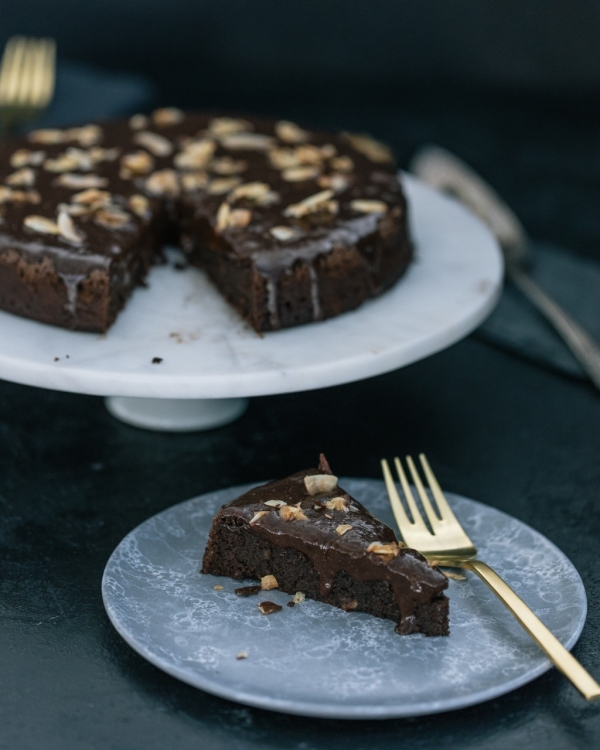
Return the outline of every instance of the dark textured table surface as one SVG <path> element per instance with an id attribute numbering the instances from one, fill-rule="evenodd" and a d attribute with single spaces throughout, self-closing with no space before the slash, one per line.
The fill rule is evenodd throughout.
<path id="1" fill-rule="evenodd" d="M 8 750 L 194 749 L 287 748 L 319 750 L 335 743 L 341 748 L 385 748 L 409 741 L 414 748 L 501 749 L 514 747 L 593 748 L 600 744 L 600 706 L 588 705 L 555 670 L 509 695 L 473 708 L 423 719 L 357 723 L 296 718 L 247 708 L 204 694 L 162 673 L 133 652 L 111 627 L 101 602 L 100 583 L 105 561 L 124 535 L 146 518 L 171 505 L 210 490 L 278 476 L 313 463 L 323 450 L 339 475 L 379 477 L 379 458 L 395 453 L 426 451 L 446 489 L 487 502 L 538 528 L 570 557 L 582 576 L 589 598 L 588 620 L 574 654 L 600 679 L 600 576 L 599 571 L 600 397 L 589 384 L 536 367 L 472 337 L 444 352 L 396 372 L 362 382 L 314 392 L 253 399 L 246 415 L 234 424 L 210 432 L 187 435 L 167 435 L 136 430 L 111 419 L 99 398 L 50 392 L 0 381 L 0 748 Z M 413 97 L 409 106 L 345 109 L 339 101 L 320 108 L 281 99 L 279 112 L 318 124 L 370 130 L 394 142 L 403 164 L 418 144 L 432 139 L 458 152 L 495 183 L 516 208 L 534 235 L 568 244 L 592 257 L 598 253 L 598 139 L 588 117 L 585 102 L 503 100 L 429 99 L 426 92 Z M 275 110 L 276 103 L 258 102 L 256 109 Z"/>

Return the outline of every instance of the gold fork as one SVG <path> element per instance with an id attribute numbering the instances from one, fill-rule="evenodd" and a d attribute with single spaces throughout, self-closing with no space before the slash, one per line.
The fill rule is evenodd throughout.
<path id="1" fill-rule="evenodd" d="M 483 580 L 505 605 L 558 669 L 577 687 L 587 700 L 600 699 L 600 686 L 517 595 L 488 565 L 476 559 L 477 551 L 474 545 L 454 515 L 424 455 L 420 454 L 420 462 L 432 495 L 437 506 L 436 513 L 411 457 L 407 456 L 406 460 L 413 482 L 431 528 L 427 527 L 419 509 L 399 458 L 395 458 L 395 464 L 402 489 L 412 520 L 408 516 L 397 490 L 386 459 L 381 462 L 386 486 L 393 511 L 399 528 L 405 543 L 423 554 L 429 561 L 439 565 L 470 570 Z"/>
<path id="2" fill-rule="evenodd" d="M 13 36 L 7 42 L 0 66 L 0 126 L 3 131 L 7 131 L 16 125 L 32 119 L 47 106 L 53 95 L 55 83 L 55 54 L 56 48 L 54 40 L 50 38 L 37 39 L 20 36 Z"/>

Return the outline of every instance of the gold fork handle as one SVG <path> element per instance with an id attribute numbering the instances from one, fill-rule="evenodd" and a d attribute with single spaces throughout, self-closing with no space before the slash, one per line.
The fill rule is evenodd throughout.
<path id="1" fill-rule="evenodd" d="M 506 606 L 537 644 L 547 655 L 557 668 L 568 678 L 587 700 L 594 700 L 600 698 L 600 686 L 582 666 L 560 642 L 522 600 L 502 579 L 495 571 L 486 564 L 478 560 L 467 560 L 460 566 L 470 570 L 483 580 Z"/>

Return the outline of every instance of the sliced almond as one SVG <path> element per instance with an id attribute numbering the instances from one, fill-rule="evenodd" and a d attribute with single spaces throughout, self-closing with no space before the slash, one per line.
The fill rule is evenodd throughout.
<path id="1" fill-rule="evenodd" d="M 54 184 L 71 189 L 82 190 L 88 188 L 98 188 L 105 187 L 108 183 L 108 179 L 94 174 L 90 174 L 82 175 L 74 173 L 64 173 L 55 179 Z"/>
<path id="2" fill-rule="evenodd" d="M 34 185 L 35 181 L 35 171 L 29 167 L 24 167 L 8 175 L 5 179 L 6 184 L 13 186 L 23 186 L 30 187 Z"/>
<path id="3" fill-rule="evenodd" d="M 163 169 L 155 172 L 146 179 L 145 184 L 148 191 L 154 195 L 159 195 L 163 196 L 178 197 L 180 190 L 176 172 L 170 169 Z"/>
<path id="4" fill-rule="evenodd" d="M 117 147 L 107 149 L 97 146 L 93 146 L 89 151 L 89 156 L 93 163 L 99 163 L 97 162 L 107 161 L 111 162 L 116 160 L 121 152 L 121 148 Z"/>
<path id="5" fill-rule="evenodd" d="M 325 190 L 308 197 L 298 203 L 289 205 L 284 211 L 284 215 L 289 217 L 300 218 L 304 216 L 324 210 L 334 194 L 332 190 Z"/>
<path id="6" fill-rule="evenodd" d="M 100 206 L 110 203 L 111 195 L 108 191 L 102 191 L 95 188 L 91 188 L 84 191 L 74 194 L 71 199 L 75 203 L 86 205 L 91 206 L 89 205 Z"/>
<path id="7" fill-rule="evenodd" d="M 324 503 L 325 507 L 330 510 L 348 512 L 348 505 L 346 500 L 342 497 L 335 497 Z"/>
<path id="8" fill-rule="evenodd" d="M 255 513 L 251 520 L 249 521 L 249 525 L 253 525 L 259 521 L 260 519 L 266 515 L 268 515 L 269 511 L 260 511 L 256 513 Z"/>
<path id="9" fill-rule="evenodd" d="M 343 524 L 338 526 L 337 526 L 335 530 L 337 534 L 341 536 L 345 534 L 353 528 L 353 526 L 349 524 Z"/>
<path id="10" fill-rule="evenodd" d="M 261 581 L 260 585 L 262 590 L 270 590 L 275 589 L 279 587 L 279 585 L 274 575 L 267 575 L 262 577 L 261 576 Z"/>
<path id="11" fill-rule="evenodd" d="M 257 201 L 267 195 L 271 190 L 268 184 L 261 182 L 253 182 L 249 183 L 245 183 L 240 185 L 233 190 L 229 198 L 231 203 L 232 202 L 243 198 L 248 200 Z"/>
<path id="12" fill-rule="evenodd" d="M 185 115 L 179 108 L 168 107 L 170 108 L 164 108 L 156 109 L 152 114 L 152 118 L 155 124 L 160 127 L 164 127 L 177 124 L 183 121 Z"/>
<path id="13" fill-rule="evenodd" d="M 129 120 L 129 127 L 134 130 L 140 130 L 146 127 L 149 123 L 149 119 L 146 115 L 140 114 L 134 114 Z"/>
<path id="14" fill-rule="evenodd" d="M 281 225 L 270 228 L 269 233 L 278 240 L 282 242 L 286 242 L 294 239 L 302 235 L 301 231 L 295 228 L 284 225 Z"/>
<path id="15" fill-rule="evenodd" d="M 382 201 L 377 200 L 359 199 L 355 199 L 350 202 L 350 208 L 355 211 L 362 213 L 386 213 L 388 209 L 387 204 Z"/>
<path id="16" fill-rule="evenodd" d="M 9 191 L 8 197 L 2 198 L 0 194 L 0 202 L 1 203 L 7 200 L 17 203 L 26 203 L 39 204 L 41 201 L 41 197 L 38 191 L 34 190 L 16 190 L 9 188 L 4 188 L 0 187 L 0 193 L 4 190 Z"/>
<path id="17" fill-rule="evenodd" d="M 139 194 L 134 194 L 129 197 L 128 204 L 133 213 L 142 218 L 147 218 L 150 214 L 150 204 L 147 197 Z"/>
<path id="18" fill-rule="evenodd" d="M 328 159 L 334 157 L 337 153 L 337 148 L 332 144 L 325 144 L 320 147 L 320 151 L 323 158 Z"/>
<path id="19" fill-rule="evenodd" d="M 205 168 L 210 161 L 216 148 L 216 142 L 211 139 L 191 140 L 181 152 L 176 155 L 174 161 L 175 166 L 180 169 L 199 170 Z"/>
<path id="20" fill-rule="evenodd" d="M 46 151 L 32 151 L 28 149 L 19 149 L 10 156 L 10 163 L 13 168 L 18 168 L 26 166 L 40 166 L 43 162 L 46 156 Z"/>
<path id="21" fill-rule="evenodd" d="M 159 134 L 149 131 L 139 131 L 133 138 L 134 142 L 150 151 L 154 156 L 161 157 L 169 156 L 173 150 L 173 145 L 170 140 Z"/>
<path id="22" fill-rule="evenodd" d="M 342 155 L 331 159 L 330 164 L 333 169 L 338 172 L 348 173 L 354 170 L 354 162 L 350 157 L 346 155 Z"/>
<path id="23" fill-rule="evenodd" d="M 61 236 L 70 242 L 77 244 L 81 244 L 85 240 L 85 235 L 77 229 L 70 215 L 64 211 L 60 211 L 58 215 L 57 223 L 59 230 Z"/>
<path id="24" fill-rule="evenodd" d="M 327 189 L 332 189 L 337 194 L 342 192 L 348 188 L 350 184 L 350 180 L 344 175 L 335 173 L 328 175 L 322 175 L 318 180 L 318 186 Z"/>
<path id="25" fill-rule="evenodd" d="M 362 154 L 375 163 L 394 163 L 393 155 L 389 147 L 366 134 L 357 134 L 345 133 L 344 135 L 356 151 Z"/>
<path id="26" fill-rule="evenodd" d="M 216 137 L 220 137 L 251 130 L 253 126 L 249 122 L 242 119 L 237 119 L 225 117 L 211 119 L 208 128 L 209 132 Z"/>
<path id="27" fill-rule="evenodd" d="M 30 142 L 41 144 L 56 144 L 65 142 L 66 136 L 65 131 L 57 129 L 39 129 L 30 132 L 27 137 Z"/>
<path id="28" fill-rule="evenodd" d="M 300 508 L 293 506 L 285 505 L 280 508 L 278 512 L 281 519 L 285 521 L 307 520 L 307 517 Z"/>
<path id="29" fill-rule="evenodd" d="M 129 178 L 136 175 L 144 175 L 150 173 L 154 168 L 155 163 L 153 157 L 145 151 L 140 150 L 136 152 L 124 155 L 121 159 L 121 168 L 122 172 L 121 176 L 125 178 Z"/>
<path id="30" fill-rule="evenodd" d="M 309 164 L 320 165 L 323 160 L 323 155 L 321 149 L 315 146 L 307 144 L 304 144 L 297 147 L 295 151 L 300 164 Z"/>
<path id="31" fill-rule="evenodd" d="M 112 206 L 107 208 L 98 210 L 94 217 L 94 221 L 99 225 L 109 229 L 119 229 L 127 225 L 131 220 L 131 215 L 118 207 Z"/>
<path id="32" fill-rule="evenodd" d="M 280 170 L 292 168 L 300 166 L 300 162 L 294 149 L 284 148 L 277 148 L 269 151 L 268 155 L 271 165 L 276 169 Z"/>
<path id="33" fill-rule="evenodd" d="M 367 553 L 372 553 L 383 556 L 389 556 L 394 557 L 398 555 L 399 551 L 399 547 L 395 542 L 387 543 L 382 543 L 377 541 L 369 544 L 366 550 Z"/>
<path id="34" fill-rule="evenodd" d="M 228 220 L 228 227 L 233 228 L 244 228 L 249 225 L 252 219 L 252 212 L 247 209 L 235 209 L 230 212 Z"/>
<path id="35" fill-rule="evenodd" d="M 102 130 L 98 125 L 92 124 L 91 124 L 80 127 L 72 128 L 66 131 L 65 136 L 65 141 L 77 140 L 82 147 L 89 147 L 95 145 L 102 139 Z"/>
<path id="36" fill-rule="evenodd" d="M 45 217 L 37 215 L 29 215 L 24 218 L 23 223 L 24 226 L 33 231 L 43 234 L 48 234 L 57 235 L 61 233 L 57 223 Z"/>
<path id="37" fill-rule="evenodd" d="M 279 508 L 288 504 L 284 501 L 280 500 L 268 500 L 270 501 L 266 501 L 262 504 L 275 508 Z"/>
<path id="38" fill-rule="evenodd" d="M 329 474 L 317 474 L 315 475 L 308 475 L 304 477 L 304 483 L 309 495 L 313 496 L 330 492 L 336 488 L 338 479 L 336 476 Z"/>
<path id="39" fill-rule="evenodd" d="M 211 181 L 207 188 L 207 192 L 211 195 L 223 195 L 231 192 L 234 188 L 240 184 L 242 178 L 236 177 L 229 177 L 225 178 L 216 178 Z"/>
<path id="40" fill-rule="evenodd" d="M 275 125 L 275 131 L 278 138 L 287 143 L 302 143 L 309 139 L 310 134 L 291 121 L 280 120 Z"/>
<path id="41" fill-rule="evenodd" d="M 191 192 L 203 189 L 207 186 L 209 178 L 206 172 L 187 172 L 181 175 L 181 184 L 184 191 Z"/>
<path id="42" fill-rule="evenodd" d="M 241 132 L 223 136 L 220 139 L 221 145 L 225 148 L 234 151 L 267 151 L 275 145 L 275 139 L 271 136 L 247 132 Z"/>
<path id="43" fill-rule="evenodd" d="M 57 173 L 63 173 L 79 168 L 79 161 L 74 155 L 67 155 L 66 153 L 60 155 L 57 157 L 48 159 L 44 162 L 43 167 L 46 171 Z"/>
<path id="44" fill-rule="evenodd" d="M 211 171 L 217 174 L 226 176 L 229 175 L 239 174 L 245 171 L 248 166 L 247 162 L 240 160 L 236 160 L 226 156 L 215 159 L 211 162 L 209 167 Z"/>
<path id="45" fill-rule="evenodd" d="M 283 170 L 281 176 L 284 181 L 291 182 L 299 182 L 314 179 L 319 175 L 320 171 L 318 167 L 308 166 L 302 166 L 298 167 L 294 167 Z"/>
<path id="46" fill-rule="evenodd" d="M 241 651 L 236 654 L 236 659 L 238 660 L 242 660 L 248 658 L 248 652 L 246 651 Z"/>
<path id="47" fill-rule="evenodd" d="M 228 226 L 229 216 L 231 212 L 231 208 L 227 202 L 223 202 L 220 206 L 217 212 L 215 230 L 218 234 L 225 230 Z"/>

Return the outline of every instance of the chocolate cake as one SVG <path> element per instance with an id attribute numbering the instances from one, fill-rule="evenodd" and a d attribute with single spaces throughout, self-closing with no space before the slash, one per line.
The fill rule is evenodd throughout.
<path id="1" fill-rule="evenodd" d="M 326 319 L 352 309 L 391 286 L 404 271 L 412 256 L 406 225 L 406 205 L 389 149 L 367 136 L 310 132 L 291 122 L 185 113 L 175 109 L 160 109 L 151 115 L 60 130 L 37 130 L 21 141 L 5 142 L 0 147 L 0 309 L 59 326 L 88 331 L 106 331 L 137 284 L 141 283 L 165 241 L 177 243 L 193 264 L 205 270 L 224 296 L 258 332 Z"/>
<path id="2" fill-rule="evenodd" d="M 448 634 L 448 600 L 443 592 L 449 585 L 444 575 L 417 552 L 397 542 L 394 532 L 341 488 L 322 455 L 319 467 L 255 488 L 222 507 L 213 522 L 203 561 L 202 572 L 239 579 L 269 579 L 269 589 L 275 586 L 287 593 L 301 592 L 309 597 L 349 611 L 362 611 L 397 622 L 396 632 L 403 634 L 419 632 L 432 636 Z"/>

